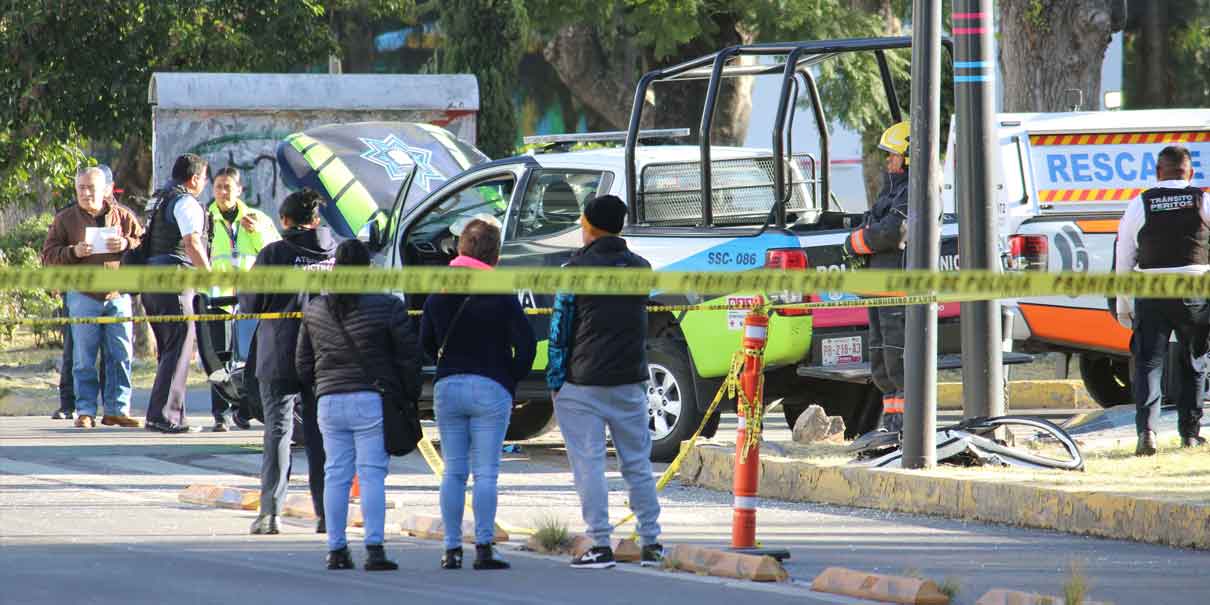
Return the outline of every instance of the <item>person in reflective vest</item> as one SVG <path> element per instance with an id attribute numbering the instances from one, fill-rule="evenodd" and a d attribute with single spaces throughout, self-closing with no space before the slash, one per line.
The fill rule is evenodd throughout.
<path id="1" fill-rule="evenodd" d="M 1210 332 L 1210 301 L 1204 298 L 1168 299 L 1132 299 L 1120 296 L 1115 304 L 1119 323 L 1133 331 L 1130 343 L 1134 366 L 1132 373 L 1132 392 L 1136 408 L 1137 456 L 1148 456 L 1157 453 L 1156 432 L 1160 414 L 1164 365 L 1170 338 L 1174 334 L 1188 361 L 1175 364 L 1169 383 L 1176 392 L 1167 394 L 1177 405 L 1181 447 L 1199 447 L 1207 442 L 1199 435 L 1206 375 Z M 1130 201 L 1119 225 L 1115 273 L 1169 273 L 1200 276 L 1210 270 L 1210 194 L 1190 184 L 1194 174 L 1191 153 L 1183 146 L 1167 146 L 1157 156 L 1156 174 L 1159 182 Z"/>
<path id="2" fill-rule="evenodd" d="M 227 167 L 217 172 L 213 180 L 214 198 L 208 209 L 213 227 L 211 237 L 211 257 L 212 269 L 218 271 L 238 270 L 243 271 L 252 268 L 258 252 L 268 244 L 279 240 L 280 236 L 271 218 L 264 213 L 248 206 L 241 198 L 242 193 L 241 174 L 237 168 Z M 229 331 L 228 325 L 214 324 L 225 332 L 222 336 L 224 341 L 230 342 L 234 360 L 241 361 L 247 359 L 250 343 L 257 324 L 257 320 L 239 320 L 234 323 L 234 329 Z M 227 432 L 227 414 L 231 406 L 213 387 L 211 393 L 215 432 Z M 248 428 L 248 421 L 235 409 L 232 413 L 232 421 L 241 428 Z M 229 289 L 212 288 L 210 296 L 230 296 L 233 292 Z M 227 306 L 228 311 L 238 310 L 233 306 Z"/>
<path id="3" fill-rule="evenodd" d="M 879 148 L 888 153 L 882 188 L 873 206 L 864 216 L 860 227 L 848 235 L 844 244 L 845 253 L 851 257 L 863 259 L 866 266 L 873 269 L 903 269 L 907 238 L 906 223 L 908 204 L 908 158 L 910 122 L 902 121 L 888 128 L 880 139 Z M 882 428 L 892 432 L 901 431 L 904 406 L 904 376 L 905 310 L 903 306 L 869 308 L 868 346 L 873 382 L 883 394 Z"/>

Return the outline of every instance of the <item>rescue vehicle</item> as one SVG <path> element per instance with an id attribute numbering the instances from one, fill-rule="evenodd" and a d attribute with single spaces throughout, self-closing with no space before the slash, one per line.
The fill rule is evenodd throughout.
<path id="1" fill-rule="evenodd" d="M 1195 172 L 1193 184 L 1210 190 L 1206 174 L 1210 164 L 1210 112 L 1204 108 L 1124 111 L 998 114 L 997 182 L 1000 245 L 1006 270 L 1039 271 L 1112 272 L 1118 222 L 1129 201 L 1156 183 L 1156 155 L 1167 145 L 1179 144 L 1190 148 Z M 1131 403 L 1129 330 L 1119 324 L 1103 296 L 1053 296 L 1028 298 L 1005 302 L 1014 315 L 1013 336 L 1017 350 L 1038 353 L 1055 352 L 1077 356 L 1081 377 L 1091 396 L 1103 406 Z M 953 145 L 956 137 L 951 134 L 945 167 L 945 208 L 953 209 Z"/>

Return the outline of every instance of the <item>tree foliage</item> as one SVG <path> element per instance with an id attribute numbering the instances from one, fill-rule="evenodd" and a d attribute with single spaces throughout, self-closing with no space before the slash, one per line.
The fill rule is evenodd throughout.
<path id="1" fill-rule="evenodd" d="M 8 66 L 0 71 L 0 203 L 18 203 L 44 197 L 46 189 L 70 189 L 70 180 L 88 142 L 149 141 L 151 122 L 146 90 L 153 71 L 289 71 L 319 61 L 336 50 L 325 16 L 326 4 L 351 5 L 359 0 L 322 3 L 317 0 L 232 0 L 220 2 L 188 0 L 109 0 L 105 2 L 70 2 L 63 0 L 34 0 L 22 3 L 8 0 L 0 14 L 0 55 Z"/>
<path id="2" fill-rule="evenodd" d="M 517 135 L 517 118 L 512 96 L 517 84 L 517 68 L 524 50 L 529 25 L 527 10 L 522 0 L 445 0 L 438 7 L 439 21 L 446 43 L 438 53 L 436 63 L 440 71 L 447 73 L 472 73 L 478 77 L 480 105 L 477 144 L 490 158 L 512 155 Z"/>

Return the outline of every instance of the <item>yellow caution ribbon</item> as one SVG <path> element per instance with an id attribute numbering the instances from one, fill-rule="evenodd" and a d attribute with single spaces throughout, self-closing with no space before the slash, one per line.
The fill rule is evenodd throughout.
<path id="1" fill-rule="evenodd" d="M 560 292 L 583 294 L 700 294 L 742 292 L 826 292 L 978 295 L 982 299 L 1052 296 L 1108 295 L 1153 298 L 1210 298 L 1210 275 L 1148 273 L 1112 274 L 967 271 L 947 272 L 867 270 L 851 271 L 792 271 L 763 269 L 735 272 L 654 271 L 607 267 L 559 267 L 501 268 L 491 271 L 458 270 L 445 267 L 417 267 L 396 269 L 337 267 L 330 271 L 304 271 L 289 267 L 256 267 L 248 271 L 206 271 L 144 266 L 109 270 L 94 266 L 55 266 L 42 268 L 0 268 L 0 290 L 9 291 L 33 289 L 90 292 L 179 292 L 190 289 L 203 291 L 216 287 L 244 292 L 439 292 L 481 294 L 526 291 L 549 294 Z"/>

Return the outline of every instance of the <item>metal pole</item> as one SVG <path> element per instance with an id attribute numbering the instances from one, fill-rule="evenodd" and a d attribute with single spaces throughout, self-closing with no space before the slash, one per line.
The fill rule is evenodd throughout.
<path id="1" fill-rule="evenodd" d="M 960 257 L 963 269 L 999 271 L 995 203 L 992 167 L 992 147 L 997 136 L 993 119 L 992 0 L 955 0 L 953 8 L 953 32 L 956 39 L 955 68 L 955 86 L 957 121 L 956 164 Z M 1005 415 L 1001 342 L 1002 320 L 999 300 L 962 303 L 961 330 L 963 393 L 963 415 L 967 418 Z"/>
<path id="2" fill-rule="evenodd" d="M 940 131 L 941 0 L 914 0 L 913 17 L 910 158 L 907 269 L 937 271 L 940 251 L 939 147 Z M 907 306 L 906 314 L 905 387 L 905 408 L 902 463 L 904 468 L 929 468 L 936 464 L 935 438 L 937 363 L 937 304 Z"/>

